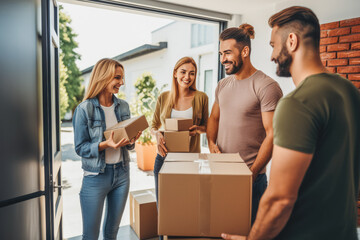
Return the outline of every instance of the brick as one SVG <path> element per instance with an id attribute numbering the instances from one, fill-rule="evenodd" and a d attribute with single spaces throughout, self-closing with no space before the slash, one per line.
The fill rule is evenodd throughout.
<path id="1" fill-rule="evenodd" d="M 349 19 L 340 21 L 340 25 L 341 27 L 348 26 L 360 25 L 360 18 L 352 18 L 354 19 Z"/>
<path id="2" fill-rule="evenodd" d="M 330 52 L 332 53 L 321 53 L 320 56 L 322 60 L 331 59 L 332 59 L 336 58 L 336 53 L 334 52 Z"/>
<path id="3" fill-rule="evenodd" d="M 348 60 L 346 59 L 331 59 L 333 60 L 328 60 L 327 62 L 327 66 L 343 66 L 348 64 Z"/>
<path id="4" fill-rule="evenodd" d="M 353 50 L 360 49 L 360 42 L 356 43 L 352 43 L 351 45 L 351 49 Z"/>
<path id="5" fill-rule="evenodd" d="M 342 51 L 349 50 L 350 48 L 350 44 L 348 43 L 343 43 L 345 44 L 340 44 L 328 45 L 327 47 L 327 51 L 329 52 L 338 51 Z"/>
<path id="6" fill-rule="evenodd" d="M 329 30 L 328 35 L 330 37 L 336 36 L 340 36 L 350 34 L 350 29 L 349 27 L 347 28 L 341 28 L 337 29 Z"/>
<path id="7" fill-rule="evenodd" d="M 340 22 L 333 22 L 329 23 L 321 24 L 320 29 L 323 30 L 338 28 L 340 26 Z"/>
<path id="8" fill-rule="evenodd" d="M 345 67 L 338 67 L 337 70 L 338 73 L 360 73 L 360 66 L 349 66 Z"/>
<path id="9" fill-rule="evenodd" d="M 360 57 L 360 51 L 347 51 L 345 52 L 339 52 L 338 54 L 338 58 L 349 58 Z"/>
<path id="10" fill-rule="evenodd" d="M 346 78 L 347 78 L 347 74 L 339 74 L 341 77 Z"/>
<path id="11" fill-rule="evenodd" d="M 360 81 L 351 81 L 355 86 L 356 87 L 359 89 L 360 89 Z M 358 212 L 359 214 L 359 210 L 360 210 L 358 207 Z M 349 80 L 350 80 L 350 79 L 349 78 Z M 360 219 L 360 218 L 359 217 L 359 219 Z"/>
<path id="12" fill-rule="evenodd" d="M 336 68 L 334 67 L 326 67 L 328 71 L 333 72 L 331 73 L 336 73 Z"/>
<path id="13" fill-rule="evenodd" d="M 323 66 L 327 66 L 327 61 L 325 60 L 321 60 L 323 65 Z"/>
<path id="14" fill-rule="evenodd" d="M 327 48 L 326 46 L 320 46 L 319 50 L 320 52 L 321 53 L 326 52 Z"/>
<path id="15" fill-rule="evenodd" d="M 353 81 L 354 80 L 360 81 L 360 74 L 348 74 L 348 79 Z"/>
<path id="16" fill-rule="evenodd" d="M 352 58 L 350 59 L 349 60 L 349 65 L 360 65 L 360 58 Z"/>
<path id="17" fill-rule="evenodd" d="M 360 33 L 360 26 L 356 26 L 354 27 L 351 28 L 351 33 Z"/>
<path id="18" fill-rule="evenodd" d="M 337 43 L 338 41 L 338 37 L 334 37 L 330 38 L 326 38 L 320 39 L 320 45 L 324 45 Z"/>
<path id="19" fill-rule="evenodd" d="M 323 30 L 322 32 L 321 30 L 320 38 L 326 38 L 328 35 L 328 31 L 327 30 Z"/>
<path id="20" fill-rule="evenodd" d="M 354 35 L 341 36 L 339 40 L 339 42 L 359 42 L 360 40 L 360 34 L 352 34 Z"/>

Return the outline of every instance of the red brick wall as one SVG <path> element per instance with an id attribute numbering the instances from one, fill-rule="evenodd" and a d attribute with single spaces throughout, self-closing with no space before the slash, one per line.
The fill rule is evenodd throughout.
<path id="1" fill-rule="evenodd" d="M 360 89 L 360 18 L 349 19 L 340 21 L 323 24 L 321 26 L 320 52 L 322 61 L 329 71 L 339 74 L 352 81 L 355 86 Z M 360 226 L 360 194 L 357 202 L 358 206 L 358 226 Z"/>
<path id="2" fill-rule="evenodd" d="M 337 73 L 352 81 L 355 86 L 360 89 L 360 18 L 354 18 L 352 19 L 344 20 L 335 22 L 327 23 L 321 25 L 320 53 L 323 64 L 332 72 Z"/>

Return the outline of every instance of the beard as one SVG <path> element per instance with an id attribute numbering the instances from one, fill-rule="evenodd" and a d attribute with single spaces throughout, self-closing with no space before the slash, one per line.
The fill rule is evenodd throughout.
<path id="1" fill-rule="evenodd" d="M 243 60 L 240 58 L 239 57 L 239 61 L 237 65 L 233 64 L 232 63 L 232 67 L 227 70 L 225 70 L 226 74 L 229 75 L 237 73 L 241 68 L 243 64 Z M 228 64 L 226 63 L 231 63 L 229 62 L 224 62 L 223 65 Z"/>
<path id="2" fill-rule="evenodd" d="M 276 59 L 277 67 L 276 74 L 281 77 L 291 77 L 290 68 L 290 66 L 293 60 L 292 56 L 291 56 L 286 48 L 286 46 L 284 43 L 278 57 Z"/>

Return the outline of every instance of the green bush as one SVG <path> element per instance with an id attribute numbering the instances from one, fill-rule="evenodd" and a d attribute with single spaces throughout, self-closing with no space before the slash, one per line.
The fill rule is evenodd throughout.
<path id="1" fill-rule="evenodd" d="M 59 60 L 60 68 L 60 83 L 59 87 L 60 99 L 60 119 L 63 119 L 67 111 L 69 105 L 68 102 L 68 95 L 65 87 L 67 76 L 66 70 L 67 72 L 67 70 L 64 64 L 63 63 L 62 58 L 61 56 Z"/>
<path id="2" fill-rule="evenodd" d="M 167 84 L 163 85 L 160 89 L 156 87 L 156 81 L 150 73 L 143 73 L 137 80 L 134 85 L 136 90 L 136 98 L 132 102 L 130 107 L 132 116 L 137 116 L 144 115 L 150 125 L 153 115 L 155 110 L 157 99 L 160 94 Z M 152 136 L 150 131 L 150 127 L 144 131 L 138 141 L 142 144 L 147 144 L 152 143 Z"/>

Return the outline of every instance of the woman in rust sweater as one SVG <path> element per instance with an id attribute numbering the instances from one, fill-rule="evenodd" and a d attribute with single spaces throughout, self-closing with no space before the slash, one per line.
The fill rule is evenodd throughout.
<path id="1" fill-rule="evenodd" d="M 200 153 L 200 134 L 206 133 L 206 128 L 208 117 L 208 96 L 203 92 L 196 90 L 196 84 L 197 66 L 193 58 L 189 57 L 182 57 L 175 65 L 173 72 L 173 77 L 171 91 L 166 91 L 160 95 L 157 101 L 156 107 L 151 126 L 152 134 L 156 136 L 157 142 L 158 153 L 155 160 L 154 173 L 155 180 L 156 198 L 158 191 L 158 174 L 163 164 L 167 151 L 165 141 L 163 135 L 159 130 L 160 128 L 165 126 L 165 118 L 189 118 L 193 119 L 193 126 L 189 128 L 191 137 L 190 144 L 190 152 L 195 153 Z"/>

